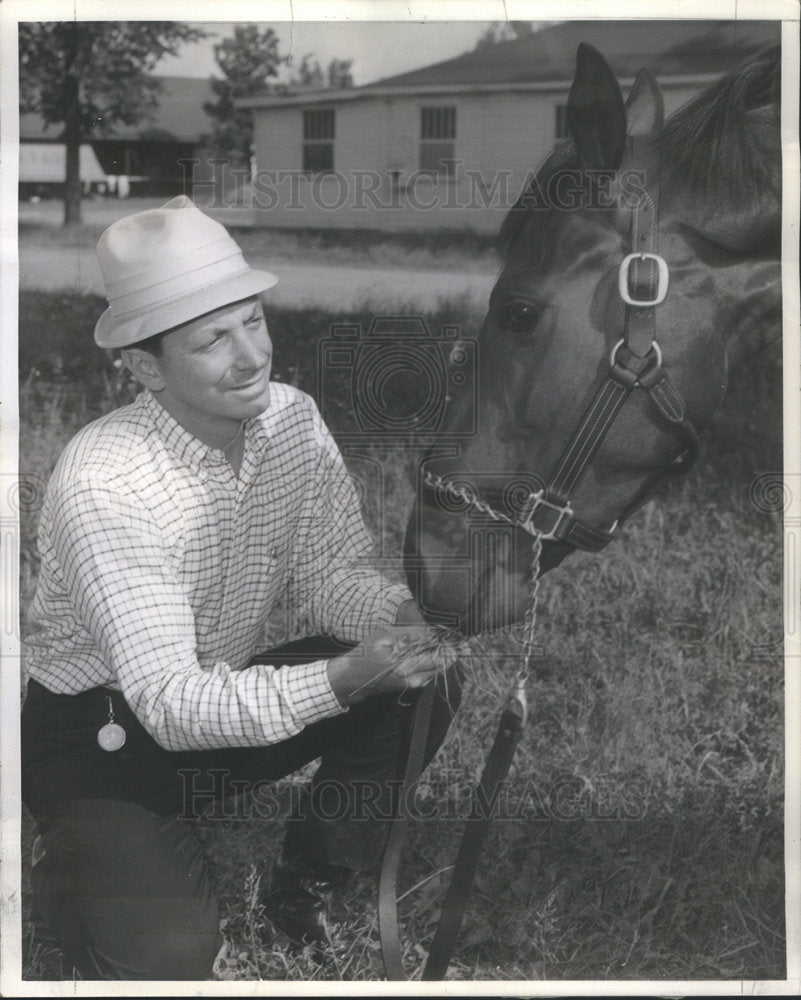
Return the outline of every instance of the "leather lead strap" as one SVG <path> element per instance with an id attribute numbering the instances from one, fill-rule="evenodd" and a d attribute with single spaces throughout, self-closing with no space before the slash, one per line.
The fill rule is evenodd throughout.
<path id="1" fill-rule="evenodd" d="M 379 880 L 378 907 L 379 928 L 386 979 L 402 981 L 406 979 L 401 955 L 397 908 L 397 883 L 409 814 L 409 798 L 413 793 L 422 771 L 428 733 L 433 707 L 436 685 L 432 683 L 422 689 L 415 708 L 409 749 L 401 793 L 396 814 L 392 821 L 383 859 Z"/>
<path id="2" fill-rule="evenodd" d="M 493 816 L 499 787 L 508 773 L 521 732 L 523 716 L 522 706 L 513 698 L 502 714 L 497 733 L 478 787 L 473 794 L 473 805 L 462 840 L 446 898 L 422 978 L 427 981 L 444 979 L 449 961 L 454 950 L 474 878 L 480 852 Z"/>
<path id="3" fill-rule="evenodd" d="M 423 975 L 424 980 L 443 979 L 455 945 L 483 843 L 494 811 L 499 786 L 508 772 L 522 729 L 523 707 L 513 696 L 502 714 L 497 733 L 479 784 L 473 795 L 471 814 L 464 833 L 440 919 Z M 422 691 L 415 710 L 410 747 L 398 810 L 392 823 L 379 879 L 378 913 L 384 970 L 388 980 L 403 981 L 407 979 L 402 962 L 397 909 L 397 884 L 409 811 L 410 799 L 421 773 L 436 685 L 430 684 Z"/>

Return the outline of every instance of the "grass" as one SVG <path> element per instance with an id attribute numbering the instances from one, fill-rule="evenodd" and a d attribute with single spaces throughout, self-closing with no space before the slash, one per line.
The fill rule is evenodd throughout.
<path id="1" fill-rule="evenodd" d="M 603 555 L 577 555 L 544 578 L 540 591 L 536 675 L 529 686 L 530 715 L 481 860 L 449 976 L 452 980 L 784 979 L 783 725 L 780 513 L 756 501 L 755 476 L 781 468 L 781 377 L 779 352 L 770 349 L 733 378 L 728 401 L 706 435 L 699 464 L 641 511 Z M 227 951 L 216 972 L 218 980 L 376 980 L 382 978 L 373 875 L 357 878 L 341 901 L 342 918 L 325 957 L 294 951 L 263 919 L 255 902 L 256 883 L 281 840 L 281 823 L 241 819 L 199 823 L 222 908 Z M 517 663 L 514 636 L 505 632 L 478 639 L 462 706 L 448 740 L 424 777 L 419 794 L 437 811 L 436 819 L 412 824 L 403 868 L 401 913 L 408 970 L 419 969 L 431 937 L 469 799 Z M 21 297 L 23 474 L 43 481 L 67 437 L 84 422 L 125 398 L 107 356 L 84 347 L 100 301 L 32 292 Z M 368 497 L 364 516 L 389 550 L 397 552 L 412 498 L 406 473 L 417 457 L 377 443 L 369 456 L 385 470 L 383 502 Z M 314 343 L 331 319 L 311 309 L 271 315 L 280 377 L 316 393 Z M 36 572 L 35 503 L 25 513 L 22 534 L 22 604 L 29 599 Z M 48 971 L 24 924 L 25 977 L 46 979 Z M 327 415 L 338 433 L 353 419 L 345 397 Z M 58 343 L 39 334 L 47 317 L 60 317 Z M 428 319 L 431 329 L 454 315 L 446 306 Z M 23 872 L 23 906 L 29 906 L 27 872 Z M 32 824 L 25 819 L 25 849 L 31 844 Z M 340 319 L 368 323 L 366 315 Z"/>

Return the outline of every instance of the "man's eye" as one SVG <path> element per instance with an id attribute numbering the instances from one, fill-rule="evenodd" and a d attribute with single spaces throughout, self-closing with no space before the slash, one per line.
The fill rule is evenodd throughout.
<path id="1" fill-rule="evenodd" d="M 501 324 L 514 332 L 526 332 L 532 330 L 539 321 L 541 314 L 541 308 L 536 304 L 523 300 L 513 300 L 504 304 L 499 310 Z"/>
<path id="2" fill-rule="evenodd" d="M 225 334 L 221 332 L 214 334 L 210 339 L 203 343 L 200 347 L 201 350 L 207 350 L 213 347 L 219 343 L 225 336 Z"/>

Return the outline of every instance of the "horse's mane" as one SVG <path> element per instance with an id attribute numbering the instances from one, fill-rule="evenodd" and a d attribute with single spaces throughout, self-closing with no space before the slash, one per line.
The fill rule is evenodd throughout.
<path id="1" fill-rule="evenodd" d="M 670 185 L 687 187 L 694 195 L 722 200 L 721 208 L 738 207 L 764 196 L 766 184 L 778 195 L 779 177 L 779 158 L 766 155 L 765 144 L 754 140 L 752 132 L 744 131 L 742 127 L 746 113 L 759 108 L 770 108 L 777 124 L 780 95 L 780 50 L 778 46 L 759 53 L 739 68 L 723 77 L 669 118 L 660 135 L 659 151 L 660 161 L 668 167 L 665 179 Z"/>
<path id="2" fill-rule="evenodd" d="M 694 197 L 715 200 L 723 213 L 729 210 L 742 211 L 744 205 L 760 202 L 768 194 L 778 197 L 780 182 L 780 165 L 775 153 L 743 130 L 742 126 L 746 112 L 769 106 L 777 124 L 780 93 L 780 48 L 776 47 L 759 53 L 735 70 L 722 77 L 668 119 L 659 137 L 659 154 L 663 183 L 674 190 L 684 189 Z M 577 168 L 573 141 L 563 140 L 558 143 L 539 169 L 534 180 L 524 186 L 522 193 L 503 221 L 500 232 L 500 247 L 507 257 L 533 213 L 531 191 L 547 187 L 547 180 L 560 170 Z M 549 211 L 536 211 L 539 218 L 538 237 L 547 237 Z"/>
<path id="3" fill-rule="evenodd" d="M 547 190 L 549 179 L 563 170 L 576 169 L 577 163 L 574 148 L 571 140 L 560 140 L 540 167 L 535 176 L 524 185 L 520 195 L 505 217 L 500 229 L 499 238 L 500 248 L 504 258 L 508 257 L 530 218 L 536 218 L 538 222 L 536 237 L 530 240 L 530 249 L 536 249 L 542 260 L 547 260 L 551 252 L 550 239 L 553 235 L 554 226 L 547 223 L 554 221 L 555 213 L 543 204 L 537 205 L 536 191 Z"/>

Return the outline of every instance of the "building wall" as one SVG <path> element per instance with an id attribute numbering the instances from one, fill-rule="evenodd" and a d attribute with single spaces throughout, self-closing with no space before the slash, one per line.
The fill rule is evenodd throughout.
<path id="1" fill-rule="evenodd" d="M 66 169 L 66 146 L 61 143 L 23 142 L 19 145 L 19 184 L 29 183 L 48 184 L 64 184 Z M 90 144 L 81 144 L 79 155 L 79 164 L 80 180 L 85 184 L 106 183 L 108 179 Z"/>
<path id="2" fill-rule="evenodd" d="M 249 206 L 258 225 L 334 228 L 374 228 L 392 231 L 443 228 L 495 233 L 529 175 L 551 151 L 556 138 L 557 106 L 567 103 L 566 86 L 552 91 L 464 95 L 453 97 L 400 97 L 350 100 L 335 104 L 334 174 L 308 177 L 302 174 L 303 108 L 299 106 L 254 109 L 255 173 Z M 420 108 L 427 106 L 454 106 L 456 110 L 456 179 L 431 179 L 420 175 Z M 696 87 L 674 86 L 665 89 L 666 111 L 671 113 L 695 92 Z"/>

